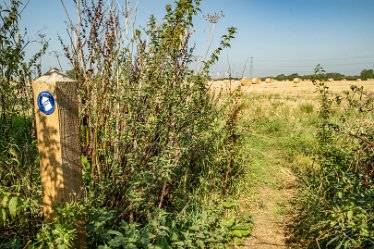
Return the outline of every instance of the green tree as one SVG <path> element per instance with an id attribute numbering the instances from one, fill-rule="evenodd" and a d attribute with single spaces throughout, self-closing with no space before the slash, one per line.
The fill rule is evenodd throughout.
<path id="1" fill-rule="evenodd" d="M 292 74 L 287 76 L 288 81 L 289 80 L 293 80 L 294 78 L 298 78 L 299 76 L 299 74 L 298 73 L 294 73 Z"/>
<path id="2" fill-rule="evenodd" d="M 373 79 L 374 77 L 374 70 L 372 69 L 365 69 L 361 71 L 360 76 L 362 80 Z"/>
<path id="3" fill-rule="evenodd" d="M 287 80 L 287 76 L 283 74 L 279 74 L 281 75 L 277 75 L 275 78 L 276 80 L 281 81 Z"/>
<path id="4" fill-rule="evenodd" d="M 326 75 L 328 79 L 333 78 L 331 79 L 337 80 L 341 80 L 345 78 L 345 75 L 338 73 L 334 72 L 332 73 L 327 73 Z"/>

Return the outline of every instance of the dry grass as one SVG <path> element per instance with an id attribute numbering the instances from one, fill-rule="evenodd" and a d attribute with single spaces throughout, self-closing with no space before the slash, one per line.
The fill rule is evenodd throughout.
<path id="1" fill-rule="evenodd" d="M 253 93 L 274 94 L 278 94 L 288 96 L 316 96 L 315 87 L 311 81 L 303 81 L 296 85 L 291 81 L 274 81 L 270 84 L 263 84 L 265 83 L 246 85 L 248 86 L 242 86 L 243 93 Z M 370 80 L 366 81 L 328 81 L 326 86 L 329 86 L 331 92 L 336 93 L 341 93 L 344 91 L 348 91 L 351 85 L 355 85 L 359 87 L 364 86 L 364 89 L 374 92 L 374 80 Z M 230 81 L 226 80 L 224 81 L 212 81 L 211 84 L 212 89 L 226 89 Z M 235 88 L 240 86 L 240 81 L 231 81 L 231 85 Z"/>
<path id="2" fill-rule="evenodd" d="M 252 214 L 254 219 L 255 225 L 250 237 L 244 242 L 243 249 L 247 248 L 250 249 L 280 249 L 287 248 L 285 233 L 285 227 L 287 223 L 287 219 L 283 216 L 279 214 L 280 210 L 279 206 L 283 206 L 287 205 L 287 201 L 294 195 L 295 189 L 276 189 L 269 187 L 264 187 L 259 190 L 257 197 L 262 199 L 262 201 L 258 207 L 253 208 Z"/>

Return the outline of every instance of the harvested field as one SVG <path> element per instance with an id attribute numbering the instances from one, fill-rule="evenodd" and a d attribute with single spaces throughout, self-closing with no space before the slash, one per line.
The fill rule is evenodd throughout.
<path id="1" fill-rule="evenodd" d="M 274 81 L 268 84 L 263 83 L 259 84 L 254 84 L 247 86 L 242 86 L 243 93 L 261 93 L 268 94 L 293 95 L 299 95 L 303 96 L 308 95 L 314 95 L 316 88 L 311 81 L 304 81 L 296 85 L 291 81 Z M 329 86 L 329 90 L 334 93 L 341 93 L 344 91 L 349 90 L 351 85 L 355 85 L 359 87 L 363 86 L 367 90 L 374 91 L 374 80 L 370 80 L 366 81 L 328 81 L 325 85 Z M 229 80 L 222 81 L 212 81 L 210 86 L 214 89 L 220 89 L 229 88 L 230 84 Z M 240 81 L 231 81 L 231 85 L 231 86 L 235 88 L 240 86 Z"/>

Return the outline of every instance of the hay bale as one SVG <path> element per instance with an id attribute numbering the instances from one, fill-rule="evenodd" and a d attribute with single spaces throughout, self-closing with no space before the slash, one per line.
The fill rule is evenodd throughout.
<path id="1" fill-rule="evenodd" d="M 273 79 L 271 78 L 267 78 L 264 80 L 266 81 L 264 82 L 269 84 L 273 82 Z"/>
<path id="2" fill-rule="evenodd" d="M 335 80 L 332 78 L 328 78 L 329 83 L 330 82 L 333 82 Z"/>
<path id="3" fill-rule="evenodd" d="M 360 78 L 355 81 L 360 82 L 362 81 L 362 80 Z"/>
<path id="4" fill-rule="evenodd" d="M 252 79 L 247 77 L 244 77 L 240 82 L 241 86 L 250 86 L 252 82 Z"/>
<path id="5" fill-rule="evenodd" d="M 294 78 L 293 81 L 294 84 L 298 84 L 302 82 L 303 81 L 299 78 Z"/>
<path id="6" fill-rule="evenodd" d="M 252 79 L 252 84 L 260 84 L 261 82 L 261 78 L 256 78 L 258 77 Z"/>

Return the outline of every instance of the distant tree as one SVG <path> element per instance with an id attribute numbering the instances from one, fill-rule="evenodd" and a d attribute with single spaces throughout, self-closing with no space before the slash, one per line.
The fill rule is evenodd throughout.
<path id="1" fill-rule="evenodd" d="M 373 69 L 365 69 L 361 71 L 360 76 L 362 80 L 365 80 L 374 78 L 374 73 Z"/>
<path id="2" fill-rule="evenodd" d="M 335 73 L 328 73 L 326 74 L 327 78 L 331 78 L 335 80 L 341 80 L 345 78 L 345 75 L 339 73 L 333 72 Z"/>
<path id="3" fill-rule="evenodd" d="M 358 76 L 346 76 L 345 78 L 348 80 L 356 80 L 360 77 Z"/>
<path id="4" fill-rule="evenodd" d="M 305 75 L 301 77 L 303 80 L 312 80 L 313 79 L 313 75 Z"/>
<path id="5" fill-rule="evenodd" d="M 292 74 L 288 76 L 287 77 L 288 80 L 293 80 L 295 78 L 299 78 L 299 74 L 297 73 L 293 73 L 295 74 Z"/>
<path id="6" fill-rule="evenodd" d="M 281 75 L 278 75 L 274 78 L 278 81 L 282 81 L 287 80 L 287 76 L 283 74 L 279 74 Z"/>

